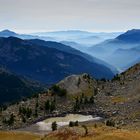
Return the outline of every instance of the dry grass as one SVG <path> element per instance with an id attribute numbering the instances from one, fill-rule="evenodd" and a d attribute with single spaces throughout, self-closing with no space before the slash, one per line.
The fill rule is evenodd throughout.
<path id="1" fill-rule="evenodd" d="M 100 127 L 96 128 L 89 126 L 88 129 L 89 132 L 87 136 L 84 136 L 84 130 L 80 128 L 82 127 L 76 128 L 76 131 L 71 129 L 70 131 L 70 129 L 66 129 L 62 131 L 56 132 L 53 133 L 48 135 L 44 140 L 140 140 L 140 131 L 135 131 L 121 130 L 109 127 Z M 78 132 L 80 129 L 81 133 Z"/>
<path id="2" fill-rule="evenodd" d="M 103 126 L 99 126 L 96 128 L 95 129 L 92 125 L 88 126 L 88 134 L 86 137 L 84 134 L 84 130 L 81 126 L 77 127 L 69 128 L 68 127 L 55 132 L 51 133 L 50 134 L 43 137 L 38 135 L 28 133 L 14 132 L 0 132 L 0 140 L 140 140 L 140 131 L 133 131 L 117 129 L 109 127 Z"/>
<path id="3" fill-rule="evenodd" d="M 0 140 L 41 140 L 41 136 L 29 133 L 15 132 L 12 131 L 8 132 L 10 131 L 5 132 L 1 131 L 0 134 Z"/>
<path id="4" fill-rule="evenodd" d="M 122 103 L 126 102 L 126 99 L 125 98 L 120 96 L 115 96 L 117 97 L 112 97 L 112 103 Z"/>
<path id="5" fill-rule="evenodd" d="M 114 131 L 110 133 L 110 132 L 105 134 L 105 133 L 101 135 L 97 136 L 93 137 L 95 136 L 91 137 L 83 138 L 80 140 L 140 140 L 140 132 L 132 132 L 134 131 L 130 132 L 126 131 L 122 130 L 124 131 Z"/>

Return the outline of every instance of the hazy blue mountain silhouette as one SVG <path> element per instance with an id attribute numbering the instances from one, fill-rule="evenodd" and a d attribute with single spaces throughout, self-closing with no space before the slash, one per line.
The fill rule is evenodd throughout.
<path id="1" fill-rule="evenodd" d="M 117 39 L 121 41 L 123 41 L 127 43 L 140 43 L 140 29 L 132 29 L 134 30 L 130 30 L 125 33 L 121 35 L 116 38 Z"/>
<path id="2" fill-rule="evenodd" d="M 138 48 L 140 45 L 140 30 L 138 29 L 132 29 L 134 30 L 130 30 L 125 33 L 122 34 L 115 38 L 116 39 L 107 40 L 99 44 L 95 45 L 91 47 L 87 50 L 87 53 L 103 60 L 110 64 L 119 69 L 124 70 L 128 68 L 128 66 L 132 66 L 135 62 L 133 64 L 133 61 L 138 59 L 139 53 L 139 49 L 135 49 Z M 132 65 L 130 65 L 131 63 Z"/>
<path id="3" fill-rule="evenodd" d="M 23 40 L 18 38 L 13 37 L 10 37 L 6 38 L 0 38 L 0 64 L 4 66 L 10 70 L 11 71 L 18 74 L 26 76 L 34 80 L 37 80 L 41 82 L 50 84 L 58 81 L 69 75 L 73 74 L 88 73 L 97 78 L 110 78 L 114 75 L 110 69 L 103 65 L 98 63 L 89 61 L 83 57 L 75 54 L 62 51 L 52 47 L 46 47 L 42 45 L 34 44 L 27 40 Z M 62 45 L 59 43 L 55 43 L 55 47 L 57 45 Z"/>

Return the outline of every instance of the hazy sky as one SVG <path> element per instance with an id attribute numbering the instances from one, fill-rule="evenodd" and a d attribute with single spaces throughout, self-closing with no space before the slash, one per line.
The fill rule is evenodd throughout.
<path id="1" fill-rule="evenodd" d="M 134 28 L 140 28 L 140 0 L 0 0 L 0 30 L 5 29 L 9 29 L 20 32 L 31 32 L 42 31 L 61 30 L 78 29 L 82 30 L 95 31 L 123 31 Z"/>

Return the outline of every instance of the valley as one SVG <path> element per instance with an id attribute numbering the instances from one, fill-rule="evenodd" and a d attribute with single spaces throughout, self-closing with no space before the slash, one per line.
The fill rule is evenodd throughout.
<path id="1" fill-rule="evenodd" d="M 44 131 L 37 130 L 26 126 L 32 126 L 32 124 L 39 122 L 48 118 L 52 118 L 52 122 L 55 121 L 58 123 L 58 131 L 52 133 L 50 131 L 48 135 L 42 135 L 47 139 L 59 139 L 61 136 L 63 140 L 68 135 L 69 137 L 74 136 L 76 140 L 77 138 L 83 139 L 89 139 L 94 136 L 97 131 L 97 136 L 95 135 L 95 140 L 104 138 L 105 139 L 113 138 L 119 140 L 119 138 L 126 139 L 123 135 L 129 135 L 136 138 L 136 140 L 139 139 L 140 118 L 139 109 L 140 111 L 139 101 L 140 97 L 139 90 L 140 68 L 140 64 L 138 64 L 133 67 L 129 69 L 125 72 L 118 75 L 111 80 L 96 80 L 92 78 L 87 74 L 79 75 L 74 75 L 66 78 L 50 88 L 49 90 L 44 93 L 39 94 L 37 97 L 33 97 L 24 101 L 19 102 L 10 106 L 5 110 L 1 111 L 1 118 L 7 118 L 8 120 L 9 114 L 13 114 L 15 120 L 10 124 L 5 122 L 1 119 L 0 126 L 1 130 L 19 129 L 24 135 L 26 132 L 39 133 L 39 138 L 41 133 L 44 133 Z M 59 118 L 53 119 L 53 117 L 63 117 L 70 113 L 83 114 L 87 115 L 91 115 L 94 117 L 102 117 L 101 121 L 99 120 L 87 120 L 87 122 L 80 122 L 79 118 L 74 117 L 71 121 L 78 120 L 78 126 L 76 127 L 76 133 L 78 128 L 78 133 L 75 134 L 75 129 L 64 126 L 59 128 Z M 86 126 L 90 132 L 85 138 L 83 137 L 84 131 L 83 125 L 87 125 Z M 47 124 L 42 127 L 45 129 L 45 134 L 47 134 Z M 23 110 L 29 110 L 28 114 L 24 113 Z M 106 131 L 109 131 L 109 134 L 105 135 Z M 37 124 L 42 124 L 41 122 Z M 22 128 L 21 130 L 18 128 Z"/>
<path id="2" fill-rule="evenodd" d="M 140 85 L 139 81 L 140 79 L 139 48 L 139 40 L 137 39 L 128 43 L 127 38 L 139 33 L 139 30 L 131 30 L 113 39 L 102 42 L 92 47 L 87 47 L 83 46 L 85 51 L 76 48 L 69 46 L 69 42 L 57 42 L 41 40 L 42 38 L 38 36 L 25 36 L 28 38 L 18 38 L 20 35 L 10 31 L 5 31 L 1 33 L 0 44 L 0 84 L 1 90 L 0 97 L 0 139 L 7 140 L 25 139 L 38 140 L 55 140 L 64 139 L 86 140 L 90 139 L 105 140 L 126 140 L 132 139 L 139 140 L 140 132 L 140 112 L 139 114 L 140 106 Z M 7 33 L 13 35 L 9 37 Z M 85 32 L 83 36 L 88 36 Z M 71 43 L 75 45 L 72 41 Z M 120 64 L 120 59 L 122 60 Z"/>
<path id="3" fill-rule="evenodd" d="M 140 0 L 48 0 L 0 0 L 0 140 L 140 140 Z"/>
<path id="4" fill-rule="evenodd" d="M 123 71 L 124 71 L 133 65 L 134 65 L 137 63 L 139 63 L 139 48 L 140 44 L 139 40 L 140 36 L 140 30 L 138 29 L 131 29 L 133 30 L 129 30 L 126 32 L 113 39 L 110 39 L 92 46 L 93 47 L 89 47 L 85 52 L 97 58 L 99 58 L 103 60 L 111 65 L 112 65 L 122 72 Z M 121 60 L 121 64 L 120 62 Z"/>

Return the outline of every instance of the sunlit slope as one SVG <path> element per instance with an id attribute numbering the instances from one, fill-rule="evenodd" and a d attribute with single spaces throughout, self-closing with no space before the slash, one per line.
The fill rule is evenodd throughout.
<path id="1" fill-rule="evenodd" d="M 57 131 L 51 133 L 43 136 L 29 133 L 15 132 L 0 132 L 0 140 L 140 140 L 140 131 L 136 131 L 120 130 L 115 129 L 111 128 L 107 128 L 103 127 L 99 128 L 88 127 L 89 134 L 86 137 L 84 134 L 85 131 L 84 130 L 82 127 L 76 127 L 74 128 L 67 128 Z"/>
<path id="2" fill-rule="evenodd" d="M 8 132 L 0 132 L 0 140 L 41 140 L 41 136 L 33 134 L 28 133 L 14 132 L 10 132 L 6 131 Z"/>
<path id="3" fill-rule="evenodd" d="M 53 133 L 49 135 L 45 138 L 43 139 L 46 140 L 140 140 L 140 132 L 133 131 L 121 130 L 114 129 L 108 128 L 98 128 L 94 129 L 92 128 L 88 128 L 89 133 L 86 137 L 84 134 L 84 130 L 81 128 L 73 128 L 73 130 L 67 129 L 66 129 L 62 131 Z"/>

